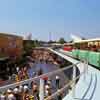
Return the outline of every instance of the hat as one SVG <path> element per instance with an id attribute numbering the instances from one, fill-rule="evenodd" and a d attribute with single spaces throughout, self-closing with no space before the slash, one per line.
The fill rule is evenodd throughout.
<path id="1" fill-rule="evenodd" d="M 9 94 L 11 95 L 8 95 L 8 100 L 16 100 L 15 96 L 13 94 Z"/>
<path id="2" fill-rule="evenodd" d="M 59 79 L 59 76 L 56 76 L 56 79 Z"/>
<path id="3" fill-rule="evenodd" d="M 51 82 L 50 79 L 49 81 L 48 79 L 47 84 L 49 84 L 50 86 Z"/>
<path id="4" fill-rule="evenodd" d="M 50 87 L 49 85 L 45 85 L 45 89 L 47 90 L 51 88 Z"/>
<path id="5" fill-rule="evenodd" d="M 7 93 L 11 93 L 12 91 L 13 90 L 9 89 L 8 88 Z"/>
<path id="6" fill-rule="evenodd" d="M 23 86 L 21 85 L 20 84 L 19 89 L 23 89 Z"/>
<path id="7" fill-rule="evenodd" d="M 19 87 L 19 92 L 22 92 L 24 87 L 22 85 L 20 86 Z"/>
<path id="8" fill-rule="evenodd" d="M 16 88 L 12 91 L 16 94 L 18 94 L 19 91 L 18 88 Z"/>
<path id="9" fill-rule="evenodd" d="M 29 89 L 27 85 L 25 85 L 24 88 L 24 92 L 28 91 Z"/>

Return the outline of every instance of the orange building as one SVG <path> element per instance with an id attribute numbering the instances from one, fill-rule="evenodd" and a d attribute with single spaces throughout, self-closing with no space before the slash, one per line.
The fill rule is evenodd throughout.
<path id="1" fill-rule="evenodd" d="M 6 57 L 4 56 L 13 57 L 18 57 L 22 54 L 23 44 L 23 38 L 19 36 L 6 34 L 4 33 L 0 33 L 0 59 L 2 56 Z"/>

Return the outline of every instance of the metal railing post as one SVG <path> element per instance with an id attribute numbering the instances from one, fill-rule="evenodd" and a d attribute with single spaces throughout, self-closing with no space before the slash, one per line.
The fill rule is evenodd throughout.
<path id="1" fill-rule="evenodd" d="M 76 79 L 75 81 L 76 75 L 76 65 L 73 65 L 73 77 L 71 78 L 73 78 L 72 91 L 72 97 L 75 98 L 75 87 Z"/>
<path id="2" fill-rule="evenodd" d="M 83 64 L 84 69 L 84 80 L 86 80 L 86 61 L 85 59 L 83 63 L 84 65 Z"/>
<path id="3" fill-rule="evenodd" d="M 40 87 L 39 94 L 40 100 L 44 100 L 44 81 L 41 77 L 40 80 Z"/>
<path id="4" fill-rule="evenodd" d="M 88 75 L 88 60 L 86 60 L 86 72 Z"/>
<path id="5" fill-rule="evenodd" d="M 88 61 L 86 60 L 84 60 L 84 81 L 86 78 L 86 74 L 88 74 Z"/>

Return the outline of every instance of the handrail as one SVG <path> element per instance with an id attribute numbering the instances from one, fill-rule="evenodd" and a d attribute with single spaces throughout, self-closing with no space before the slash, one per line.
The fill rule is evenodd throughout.
<path id="1" fill-rule="evenodd" d="M 57 94 L 62 93 L 62 91 L 64 91 L 64 89 L 66 89 L 70 85 L 73 84 L 74 88 L 72 89 L 72 93 L 73 93 L 73 98 L 75 98 L 74 92 L 75 92 L 75 81 L 84 73 L 85 74 L 86 71 L 81 72 L 81 74 L 75 78 L 73 77 L 73 80 L 64 86 L 63 88 L 60 89 L 56 92 L 52 94 L 51 96 L 47 97 L 45 100 L 49 100 L 52 99 L 53 97 L 59 96 Z M 63 55 L 61 56 L 61 54 L 58 54 L 59 52 L 57 53 L 57 51 L 50 49 L 52 51 L 60 56 L 65 58 Z M 87 60 L 84 59 L 79 62 L 83 62 L 86 63 L 85 61 Z M 75 72 L 73 68 L 73 72 Z M 73 67 L 74 68 L 74 67 Z M 84 70 L 85 70 L 85 69 Z"/>
<path id="2" fill-rule="evenodd" d="M 43 74 L 44 75 L 37 76 L 33 78 L 28 79 L 23 81 L 18 82 L 8 85 L 0 87 L 0 91 L 4 90 L 6 87 L 6 89 L 11 87 L 15 87 L 15 86 L 24 84 L 24 83 L 38 79 L 39 79 L 45 76 L 50 76 L 57 73 L 62 71 L 67 70 L 70 68 L 71 68 L 75 65 L 77 65 L 82 62 L 78 62 L 78 63 L 68 66 L 64 68 L 60 69 L 47 73 Z"/>
<path id="3" fill-rule="evenodd" d="M 71 81 L 62 88 L 58 90 L 58 91 L 54 93 L 50 96 L 49 96 L 45 99 L 43 100 L 49 100 L 55 97 L 56 96 L 58 96 L 56 95 L 63 92 L 61 91 L 63 91 L 70 85 L 75 81 L 80 78 L 80 76 L 84 74 L 84 72 L 83 72 L 73 80 Z"/>

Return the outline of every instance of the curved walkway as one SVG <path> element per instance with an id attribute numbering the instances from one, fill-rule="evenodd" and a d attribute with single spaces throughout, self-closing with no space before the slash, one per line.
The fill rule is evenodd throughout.
<path id="1" fill-rule="evenodd" d="M 76 100 L 74 99 L 81 100 L 100 100 L 100 93 L 99 95 L 100 89 L 100 71 L 96 69 L 89 65 L 88 66 L 88 73 L 85 73 L 87 74 L 81 76 L 77 84 L 76 83 L 75 96 L 73 99 L 72 95 L 72 91 L 68 92 L 70 93 L 62 100 Z M 78 62 L 79 62 L 79 61 L 73 58 L 68 56 L 66 51 L 61 50 L 59 51 L 55 51 L 51 49 L 50 49 L 51 51 L 57 54 L 67 60 L 73 63 L 74 64 Z M 85 64 L 81 63 L 76 66 L 79 68 L 80 72 L 83 72 L 84 70 L 84 65 Z"/>

